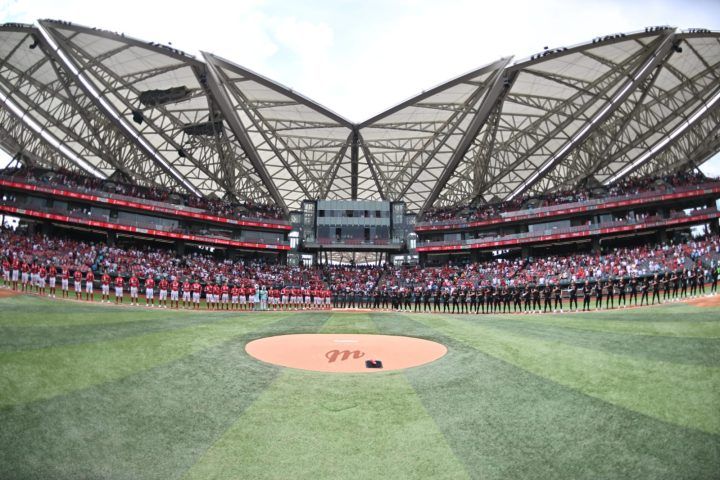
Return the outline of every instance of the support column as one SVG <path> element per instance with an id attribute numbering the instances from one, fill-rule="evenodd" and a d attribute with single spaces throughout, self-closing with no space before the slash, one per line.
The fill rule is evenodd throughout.
<path id="1" fill-rule="evenodd" d="M 659 244 L 663 244 L 667 243 L 668 238 L 666 229 L 659 229 L 657 233 L 657 241 Z"/>
<path id="2" fill-rule="evenodd" d="M 110 247 L 115 247 L 117 237 L 116 232 L 112 231 L 108 231 L 107 234 L 107 245 Z"/>
<path id="3" fill-rule="evenodd" d="M 597 253 L 599 254 L 601 252 L 600 237 L 596 236 L 592 238 L 592 251 L 593 253 Z"/>
<path id="4" fill-rule="evenodd" d="M 531 254 L 531 250 L 530 246 L 529 246 L 525 245 L 527 246 L 522 246 L 521 251 L 521 256 L 525 259 L 527 259 Z"/>
<path id="5" fill-rule="evenodd" d="M 185 253 L 185 249 L 186 245 L 184 241 L 178 241 L 176 245 L 176 253 L 180 256 L 184 255 Z"/>

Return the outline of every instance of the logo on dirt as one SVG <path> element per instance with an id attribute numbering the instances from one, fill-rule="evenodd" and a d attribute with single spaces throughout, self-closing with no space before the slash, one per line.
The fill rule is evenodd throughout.
<path id="1" fill-rule="evenodd" d="M 351 358 L 358 359 L 364 357 L 365 353 L 361 351 L 357 350 L 353 351 L 347 350 L 336 350 L 331 350 L 326 353 L 325 356 L 328 360 L 328 363 L 333 363 L 337 360 L 343 361 L 347 360 Z"/>

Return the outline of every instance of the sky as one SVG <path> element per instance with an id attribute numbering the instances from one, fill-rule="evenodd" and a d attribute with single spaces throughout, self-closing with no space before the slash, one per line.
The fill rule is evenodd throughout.
<path id="1" fill-rule="evenodd" d="M 436 85 L 503 57 L 513 56 L 516 61 L 548 48 L 569 46 L 612 33 L 642 31 L 646 26 L 672 25 L 683 29 L 697 27 L 720 30 L 720 1 L 704 0 L 671 1 L 595 0 L 572 1 L 385 0 L 230 0 L 168 1 L 146 0 L 99 1 L 75 0 L 0 0 L 0 22 L 32 23 L 42 18 L 57 19 L 118 32 L 147 41 L 169 44 L 190 54 L 208 51 L 277 81 L 353 121 L 359 122 Z M 720 177 L 720 154 L 702 167 L 707 174 Z"/>

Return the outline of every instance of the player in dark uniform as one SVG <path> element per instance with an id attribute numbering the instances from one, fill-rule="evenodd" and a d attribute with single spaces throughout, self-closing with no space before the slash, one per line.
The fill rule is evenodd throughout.
<path id="1" fill-rule="evenodd" d="M 534 313 L 535 312 L 540 313 L 542 308 L 540 299 L 541 295 L 540 289 L 538 285 L 534 285 L 532 293 L 533 307 L 532 309 Z"/>
<path id="2" fill-rule="evenodd" d="M 459 297 L 460 313 L 467 313 L 467 290 L 465 287 L 461 287 L 459 294 Z"/>
<path id="3" fill-rule="evenodd" d="M 606 295 L 607 293 L 606 302 L 606 309 L 614 309 L 614 295 L 615 291 L 614 290 L 615 287 L 612 278 L 606 282 Z"/>
<path id="4" fill-rule="evenodd" d="M 697 276 L 696 272 L 692 267 L 688 272 L 688 281 L 690 288 L 690 293 L 691 297 L 695 297 L 697 293 Z"/>
<path id="5" fill-rule="evenodd" d="M 576 312 L 578 309 L 577 297 L 578 289 L 576 283 L 573 281 L 570 286 L 569 291 L 568 289 L 569 295 L 569 310 L 573 310 L 573 305 Z"/>
<path id="6" fill-rule="evenodd" d="M 638 281 L 637 277 L 633 276 L 630 281 L 629 285 L 630 291 L 630 296 L 629 303 L 632 304 L 634 299 L 634 305 L 637 306 L 638 304 L 638 299 L 637 295 L 638 291 Z"/>
<path id="7" fill-rule="evenodd" d="M 656 297 L 659 304 L 661 303 L 660 296 L 660 291 L 661 285 L 659 277 L 658 279 L 658 274 L 656 274 L 651 282 L 652 290 L 652 304 L 654 305 Z"/>
<path id="8" fill-rule="evenodd" d="M 698 294 L 701 295 L 705 295 L 705 272 L 703 268 L 698 266 L 696 275 L 698 287 Z"/>
<path id="9" fill-rule="evenodd" d="M 670 276 L 669 272 L 665 272 L 665 273 L 660 279 L 660 286 L 663 293 L 663 301 L 666 301 L 670 299 L 671 288 L 670 283 Z"/>
<path id="10" fill-rule="evenodd" d="M 413 293 L 411 289 L 407 288 L 403 288 L 401 291 L 401 300 L 402 298 L 401 308 L 405 311 L 411 311 L 413 298 L 412 297 Z"/>
<path id="11" fill-rule="evenodd" d="M 650 286 L 647 278 L 645 278 L 642 283 L 641 288 L 641 295 L 640 306 L 642 306 L 644 301 L 648 306 L 649 304 L 648 297 L 648 293 Z"/>
<path id="12" fill-rule="evenodd" d="M 590 302 L 591 294 L 592 290 L 590 286 L 589 281 L 586 280 L 582 290 L 583 296 L 583 311 L 589 310 L 590 308 Z"/>
<path id="13" fill-rule="evenodd" d="M 522 312 L 522 293 L 524 289 L 522 285 L 518 285 L 513 288 L 512 294 L 513 298 L 513 313 Z"/>
<path id="14" fill-rule="evenodd" d="M 711 267 L 711 279 L 712 281 L 711 286 L 711 290 L 710 288 L 711 293 L 716 293 L 717 289 L 718 281 L 718 277 L 720 277 L 720 266 L 716 265 Z"/>
<path id="15" fill-rule="evenodd" d="M 679 278 L 680 286 L 680 298 L 684 298 L 687 296 L 688 278 L 688 274 L 686 270 L 685 271 L 684 269 Z"/>
<path id="16" fill-rule="evenodd" d="M 493 301 L 494 307 L 493 312 L 495 313 L 499 313 L 501 309 L 502 301 L 502 294 L 500 288 L 501 287 L 495 287 L 493 290 Z"/>
<path id="17" fill-rule="evenodd" d="M 670 279 L 670 283 L 672 288 L 672 298 L 674 302 L 677 298 L 680 284 L 679 278 L 677 272 L 673 271 Z"/>
<path id="18" fill-rule="evenodd" d="M 555 284 L 553 289 L 554 303 L 554 310 L 557 311 L 559 305 L 559 310 L 562 314 L 563 308 L 562 291 L 559 284 Z"/>
<path id="19" fill-rule="evenodd" d="M 531 305 L 532 290 L 532 286 L 529 284 L 522 289 L 522 297 L 524 304 L 524 311 L 526 312 L 530 311 Z"/>
<path id="20" fill-rule="evenodd" d="M 469 305 L 469 312 L 467 313 L 476 313 L 477 305 L 477 297 L 475 289 L 471 287 L 468 291 L 467 294 L 467 298 Z"/>
<path id="21" fill-rule="evenodd" d="M 621 278 L 618 283 L 618 307 L 622 306 L 623 308 L 626 307 L 626 286 L 624 278 Z"/>
<path id="22" fill-rule="evenodd" d="M 507 286 L 505 286 L 502 290 L 501 297 L 502 295 L 502 305 L 503 303 L 502 312 L 506 314 L 506 309 L 509 314 L 511 310 L 511 293 Z"/>
<path id="23" fill-rule="evenodd" d="M 603 289 L 603 285 L 602 281 L 598 279 L 595 285 L 594 290 L 596 300 L 595 301 L 595 306 L 596 310 L 598 310 L 603 307 L 602 306 Z"/>
<path id="24" fill-rule="evenodd" d="M 552 285 L 550 284 L 551 285 L 546 285 L 543 290 L 543 297 L 544 301 L 543 312 L 544 314 L 548 309 L 552 312 Z"/>

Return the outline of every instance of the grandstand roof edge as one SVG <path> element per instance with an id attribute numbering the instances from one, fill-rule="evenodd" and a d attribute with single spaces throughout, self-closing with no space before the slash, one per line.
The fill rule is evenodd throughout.
<path id="1" fill-rule="evenodd" d="M 203 61 L 197 57 L 168 45 L 165 45 L 160 43 L 143 40 L 120 33 L 102 29 L 80 25 L 65 21 L 49 19 L 39 19 L 38 23 L 46 27 L 62 29 L 69 29 L 84 33 L 90 34 L 117 41 L 123 42 L 170 56 L 174 58 L 192 63 L 196 65 L 204 65 Z"/>
<path id="2" fill-rule="evenodd" d="M 356 124 L 330 109 L 282 84 L 225 58 L 210 52 L 202 51 L 200 53 L 217 65 L 237 71 L 268 88 L 269 88 L 289 97 L 298 102 L 334 120 L 346 128 L 353 129 Z"/>
<path id="3" fill-rule="evenodd" d="M 360 129 L 365 128 L 382 119 L 404 108 L 424 99 L 443 91 L 464 81 L 482 74 L 503 68 L 512 60 L 513 56 L 502 57 L 494 62 L 489 63 L 441 83 L 431 88 L 409 98 L 385 110 L 362 122 L 356 126 Z"/>

